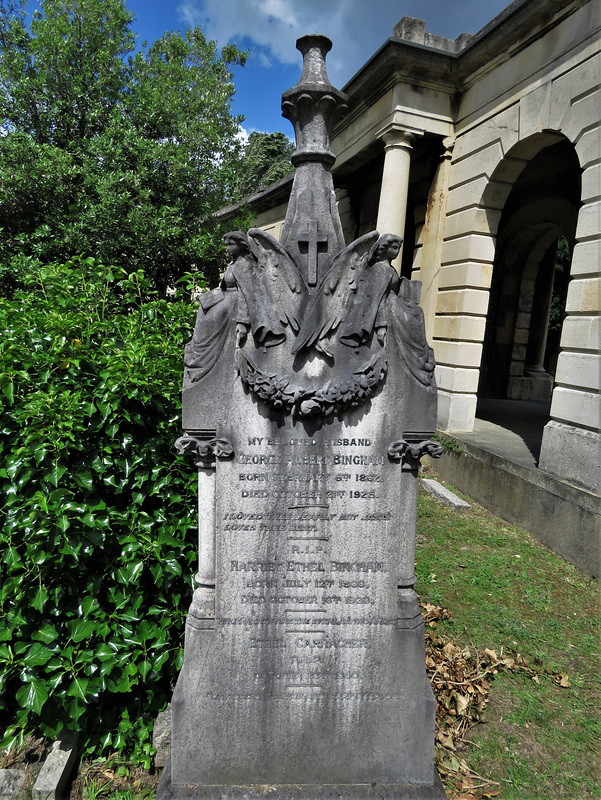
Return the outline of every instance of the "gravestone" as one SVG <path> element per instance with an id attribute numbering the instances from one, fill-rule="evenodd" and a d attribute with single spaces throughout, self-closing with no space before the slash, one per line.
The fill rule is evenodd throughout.
<path id="1" fill-rule="evenodd" d="M 305 62 L 299 84 L 283 94 L 282 112 L 296 127 L 295 179 L 280 243 L 258 228 L 224 237 L 231 260 L 220 287 L 202 296 L 193 338 L 186 348 L 183 396 L 183 435 L 177 448 L 194 456 L 199 474 L 199 565 L 196 588 L 186 624 L 184 664 L 173 696 L 171 754 L 159 789 L 158 798 L 322 798 L 444 798 L 434 766 L 435 700 L 425 672 L 424 633 L 414 582 L 417 471 L 421 454 L 440 455 L 441 447 L 428 439 L 435 429 L 436 403 L 433 353 L 426 341 L 417 283 L 400 279 L 390 263 L 399 253 L 400 237 L 371 233 L 346 246 L 338 216 L 331 173 L 330 132 L 346 107 L 344 95 L 331 86 L 324 67 L 330 40 L 313 34 L 297 41 Z"/>

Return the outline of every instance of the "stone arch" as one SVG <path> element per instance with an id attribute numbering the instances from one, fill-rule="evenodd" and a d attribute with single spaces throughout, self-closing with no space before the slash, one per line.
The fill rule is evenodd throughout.
<path id="1" fill-rule="evenodd" d="M 501 213 L 514 186 L 525 169 L 531 161 L 545 149 L 559 143 L 569 141 L 560 131 L 546 131 L 533 134 L 511 146 L 493 170 L 480 200 L 479 207 L 485 212 L 488 222 L 489 233 L 493 238 L 497 236 Z"/>
<path id="2" fill-rule="evenodd" d="M 541 133 L 532 136 L 514 146 L 495 170 L 483 197 L 483 204 L 490 221 L 491 235 L 496 235 L 495 253 L 482 355 L 478 396 L 506 399 L 550 400 L 551 379 L 544 366 L 546 334 L 552 295 L 556 244 L 561 235 L 573 244 L 578 216 L 581 187 L 579 162 L 573 145 L 559 133 Z"/>

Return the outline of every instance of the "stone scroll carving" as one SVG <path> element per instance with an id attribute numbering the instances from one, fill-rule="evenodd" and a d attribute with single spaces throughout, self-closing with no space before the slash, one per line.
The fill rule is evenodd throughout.
<path id="1" fill-rule="evenodd" d="M 427 455 L 433 458 L 440 458 L 444 452 L 444 447 L 438 442 L 433 440 L 413 441 L 408 441 L 404 439 L 400 439 L 390 443 L 387 449 L 388 455 L 392 461 L 407 463 L 412 466 L 417 466 L 421 457 Z"/>
<path id="2" fill-rule="evenodd" d="M 178 438 L 175 443 L 175 448 L 179 455 L 191 455 L 198 459 L 199 462 L 211 461 L 215 459 L 226 459 L 231 457 L 234 453 L 234 449 L 231 443 L 225 438 L 213 438 L 209 440 L 202 439 L 191 435 L 185 435 Z"/>

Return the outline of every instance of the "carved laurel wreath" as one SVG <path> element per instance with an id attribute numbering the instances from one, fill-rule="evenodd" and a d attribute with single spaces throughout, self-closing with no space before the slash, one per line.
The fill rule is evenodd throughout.
<path id="1" fill-rule="evenodd" d="M 309 389 L 292 383 L 290 378 L 279 376 L 275 373 L 265 373 L 245 354 L 238 350 L 238 368 L 241 379 L 254 394 L 277 409 L 305 417 L 318 414 L 328 416 L 339 412 L 348 407 L 357 406 L 370 397 L 386 375 L 388 367 L 387 359 L 378 353 L 359 368 L 326 381 L 320 389 Z"/>

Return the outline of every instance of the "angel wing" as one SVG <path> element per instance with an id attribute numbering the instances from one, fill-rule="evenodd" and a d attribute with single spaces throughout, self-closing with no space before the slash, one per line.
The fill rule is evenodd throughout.
<path id="1" fill-rule="evenodd" d="M 255 247 L 255 252 L 258 262 L 261 285 L 274 309 L 279 313 L 282 323 L 287 322 L 295 332 L 299 331 L 301 310 L 307 296 L 307 289 L 295 263 L 286 249 L 272 236 L 266 232 L 259 229 L 254 228 L 249 230 L 249 236 Z"/>
<path id="2" fill-rule="evenodd" d="M 369 254 L 379 235 L 376 231 L 365 235 L 356 240 L 334 257 L 330 268 L 321 283 L 317 292 L 308 308 L 292 352 L 294 354 L 312 346 L 330 355 L 320 342 L 342 322 L 346 319 L 345 327 L 353 327 L 353 320 L 348 318 L 348 313 L 353 304 L 358 287 L 369 264 Z"/>

